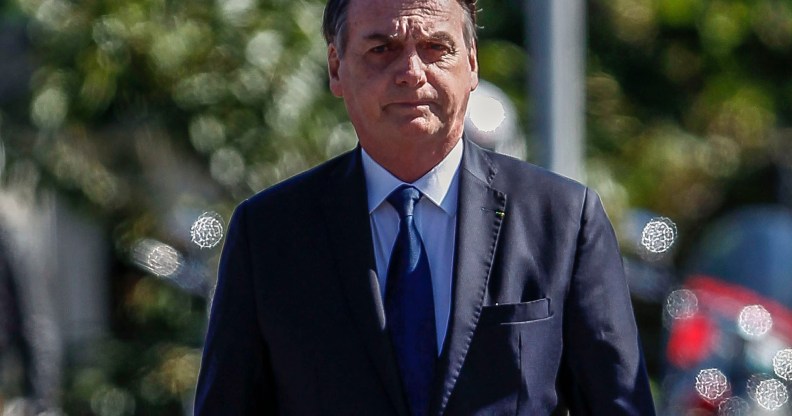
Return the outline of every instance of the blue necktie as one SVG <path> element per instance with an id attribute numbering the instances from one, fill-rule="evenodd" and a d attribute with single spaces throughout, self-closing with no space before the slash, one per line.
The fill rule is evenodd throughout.
<path id="1" fill-rule="evenodd" d="M 402 185 L 390 194 L 387 200 L 398 212 L 400 219 L 398 234 L 391 255 L 387 277 L 385 303 L 387 323 L 401 373 L 403 384 L 413 416 L 424 416 L 428 411 L 429 398 L 437 353 L 435 320 L 431 277 L 427 254 L 413 219 L 413 213 L 415 205 L 421 197 L 421 192 L 412 186 Z"/>

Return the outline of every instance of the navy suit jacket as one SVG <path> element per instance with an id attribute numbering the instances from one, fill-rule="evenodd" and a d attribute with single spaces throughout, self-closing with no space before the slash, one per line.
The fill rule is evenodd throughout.
<path id="1" fill-rule="evenodd" d="M 574 415 L 654 415 L 654 411 L 617 241 L 597 195 L 582 185 L 526 163 L 483 150 L 467 140 L 459 174 L 459 201 L 451 315 L 432 393 L 431 415 L 553 415 L 568 412 Z M 389 337 L 376 272 L 363 172 L 358 148 L 264 191 L 241 203 L 233 215 L 222 255 L 197 390 L 196 415 L 409 415 Z"/>

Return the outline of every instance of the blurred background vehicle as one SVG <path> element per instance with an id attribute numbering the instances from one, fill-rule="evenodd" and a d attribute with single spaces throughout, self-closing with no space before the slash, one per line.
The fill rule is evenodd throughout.
<path id="1" fill-rule="evenodd" d="M 665 320 L 668 334 L 665 352 L 666 369 L 664 383 L 666 414 L 690 414 L 694 408 L 701 414 L 792 414 L 787 403 L 789 399 L 788 387 L 792 377 L 792 290 L 789 283 L 792 272 L 792 210 L 781 205 L 756 205 L 743 207 L 726 215 L 709 225 L 692 252 L 683 287 L 671 293 L 666 302 Z"/>

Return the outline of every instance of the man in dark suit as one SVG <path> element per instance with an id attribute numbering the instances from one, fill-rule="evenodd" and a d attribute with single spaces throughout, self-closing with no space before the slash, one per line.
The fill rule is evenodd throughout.
<path id="1" fill-rule="evenodd" d="M 475 35 L 475 0 L 329 0 L 324 20 L 331 91 L 343 100 L 361 144 L 356 149 L 243 201 L 233 215 L 223 253 L 197 390 L 196 415 L 286 414 L 291 415 L 555 415 L 569 410 L 574 415 L 650 415 L 654 413 L 617 242 L 597 195 L 582 185 L 517 160 L 485 151 L 463 138 L 463 124 L 468 95 L 478 84 Z"/>

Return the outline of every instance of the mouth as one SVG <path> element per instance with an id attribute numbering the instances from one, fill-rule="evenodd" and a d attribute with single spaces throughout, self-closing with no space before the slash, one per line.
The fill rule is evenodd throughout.
<path id="1" fill-rule="evenodd" d="M 420 100 L 418 101 L 408 101 L 394 102 L 387 105 L 386 107 L 390 107 L 396 109 L 410 110 L 413 109 L 420 109 L 424 108 L 428 109 L 433 103 L 429 101 Z"/>

